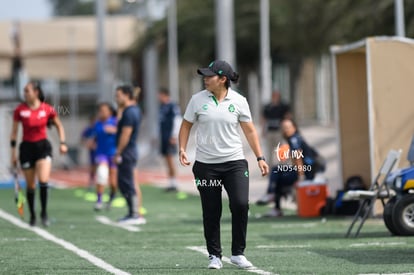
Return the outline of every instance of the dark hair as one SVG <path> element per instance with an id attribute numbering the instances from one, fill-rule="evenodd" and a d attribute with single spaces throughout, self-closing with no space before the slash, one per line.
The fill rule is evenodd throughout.
<path id="1" fill-rule="evenodd" d="M 116 117 L 117 115 L 117 111 L 111 103 L 107 102 L 101 102 L 100 104 L 99 102 L 98 109 L 104 106 L 108 107 L 111 112 L 111 116 Z"/>
<path id="2" fill-rule="evenodd" d="M 133 100 L 134 98 L 134 92 L 132 87 L 128 85 L 121 85 L 116 88 L 117 92 L 118 90 L 122 92 L 123 94 L 128 96 L 130 100 Z"/>
<path id="3" fill-rule="evenodd" d="M 41 86 L 41 83 L 38 81 L 33 81 L 33 80 L 28 83 L 31 84 L 34 90 L 38 91 L 38 97 L 41 102 L 45 102 L 45 96 L 43 90 Z"/>
<path id="4" fill-rule="evenodd" d="M 283 119 L 280 123 L 281 126 L 283 122 L 286 121 L 290 121 L 296 130 L 295 133 L 299 133 L 300 134 L 297 123 L 296 122 L 296 121 L 290 118 L 287 118 Z M 286 137 L 284 133 L 283 136 L 284 138 L 288 138 L 287 135 Z"/>
<path id="5" fill-rule="evenodd" d="M 237 72 L 233 72 L 230 76 L 224 76 L 228 79 L 227 80 L 225 84 L 226 89 L 229 89 L 227 88 L 231 87 L 231 82 L 236 83 L 238 82 L 239 78 L 239 74 Z"/>
<path id="6" fill-rule="evenodd" d="M 160 87 L 159 90 L 159 94 L 160 94 L 168 96 L 170 95 L 170 91 L 166 88 L 164 87 Z"/>

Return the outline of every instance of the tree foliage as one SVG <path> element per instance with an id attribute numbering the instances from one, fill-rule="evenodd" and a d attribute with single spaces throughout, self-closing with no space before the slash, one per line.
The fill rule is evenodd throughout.
<path id="1" fill-rule="evenodd" d="M 328 51 L 330 45 L 349 43 L 370 36 L 394 34 L 394 0 L 270 0 L 271 49 L 273 58 L 280 61 L 299 60 L 305 57 L 319 54 Z M 190 60 L 201 63 L 205 63 L 214 58 L 214 33 L 215 29 L 214 0 L 177 0 L 178 26 L 178 39 L 180 56 L 180 60 Z M 259 8 L 260 2 L 256 0 L 234 0 L 235 8 L 235 21 L 237 56 L 237 60 L 240 65 L 252 66 L 257 65 L 259 58 L 260 39 L 259 34 Z M 408 36 L 414 36 L 414 1 L 405 1 L 406 29 Z M 150 32 L 150 38 L 159 37 L 167 37 L 166 22 L 162 21 L 154 25 Z"/>
<path id="2" fill-rule="evenodd" d="M 271 51 L 273 60 L 288 61 L 300 60 L 304 57 L 315 55 L 328 51 L 330 45 L 349 43 L 370 36 L 394 34 L 394 0 L 270 0 Z M 177 0 L 178 45 L 180 60 L 201 63 L 205 63 L 214 58 L 215 54 L 215 19 L 214 0 Z M 251 66 L 257 65 L 259 58 L 260 39 L 259 34 L 259 10 L 260 0 L 234 0 L 234 6 L 237 55 L 237 60 L 240 65 Z M 70 15 L 93 14 L 94 1 L 76 0 L 50 0 L 56 15 Z M 166 47 L 167 28 L 166 20 L 153 23 L 144 40 L 137 41 L 134 52 L 140 53 L 146 42 L 156 40 L 162 49 Z M 414 1 L 405 1 L 406 32 L 409 37 L 414 36 Z"/>
<path id="3" fill-rule="evenodd" d="M 52 6 L 52 8 L 54 15 L 59 16 L 63 16 L 84 15 L 93 15 L 94 13 L 94 1 L 71 0 L 49 0 Z"/>

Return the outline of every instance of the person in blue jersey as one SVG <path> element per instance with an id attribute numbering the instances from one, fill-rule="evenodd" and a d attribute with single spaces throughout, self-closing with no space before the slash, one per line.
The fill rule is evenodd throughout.
<path id="1" fill-rule="evenodd" d="M 138 200 L 134 177 L 134 171 L 138 158 L 138 152 L 136 142 L 138 135 L 141 118 L 141 112 L 136 103 L 133 88 L 128 85 L 118 86 L 116 90 L 116 100 L 119 108 L 123 110 L 122 115 L 118 123 L 117 128 L 116 141 L 117 147 L 115 156 L 115 160 L 118 166 L 118 186 L 120 191 L 127 202 L 128 212 L 126 216 L 118 221 L 119 223 L 126 224 L 142 224 L 143 220 L 138 211 Z"/>
<path id="2" fill-rule="evenodd" d="M 104 192 L 105 186 L 110 185 L 110 191 L 109 200 L 107 206 L 109 210 L 111 203 L 115 196 L 117 188 L 117 167 L 113 160 L 116 152 L 116 139 L 117 123 L 116 112 L 110 103 L 100 103 L 98 110 L 98 119 L 94 126 L 94 134 L 93 134 L 96 144 L 95 156 L 96 170 L 96 180 L 95 178 L 96 185 L 97 201 L 95 205 L 95 210 L 98 211 L 103 208 L 103 201 L 102 197 Z"/>
<path id="3" fill-rule="evenodd" d="M 96 122 L 96 116 L 95 114 L 90 117 L 89 121 L 89 125 L 85 127 L 85 128 L 82 132 L 81 137 L 81 141 L 84 146 L 88 149 L 89 157 L 89 180 L 88 185 L 89 189 L 92 189 L 94 184 L 96 168 L 95 159 L 95 152 L 96 144 L 94 138 L 94 126 Z"/>
<path id="4" fill-rule="evenodd" d="M 177 191 L 176 172 L 176 165 L 173 157 L 177 154 L 177 141 L 179 126 L 181 123 L 181 114 L 179 106 L 171 100 L 170 94 L 168 89 L 164 88 L 159 88 L 159 97 L 160 107 L 159 111 L 160 127 L 160 132 L 161 136 L 160 143 L 160 151 L 166 162 L 168 170 L 169 181 L 169 185 L 166 189 L 167 192 L 173 192 Z"/>

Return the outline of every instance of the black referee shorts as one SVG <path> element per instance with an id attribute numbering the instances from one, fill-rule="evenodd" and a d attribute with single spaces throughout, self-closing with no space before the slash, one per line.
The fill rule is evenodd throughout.
<path id="1" fill-rule="evenodd" d="M 35 167 L 37 161 L 50 157 L 52 157 L 52 147 L 50 142 L 46 139 L 35 142 L 28 142 L 24 141 L 20 144 L 19 151 L 19 158 L 20 164 L 22 169 L 30 169 Z"/>

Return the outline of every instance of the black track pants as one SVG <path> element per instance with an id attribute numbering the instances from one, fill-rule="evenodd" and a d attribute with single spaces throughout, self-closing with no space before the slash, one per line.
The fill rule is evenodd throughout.
<path id="1" fill-rule="evenodd" d="M 222 210 L 222 186 L 226 191 L 229 198 L 229 204 L 232 216 L 232 255 L 243 255 L 246 244 L 246 236 L 248 217 L 249 178 L 248 165 L 247 160 L 239 160 L 216 164 L 207 164 L 196 161 L 193 167 L 193 171 L 195 178 L 195 182 L 200 193 L 203 215 L 204 235 L 206 240 L 208 253 L 221 258 L 220 222 Z"/>

